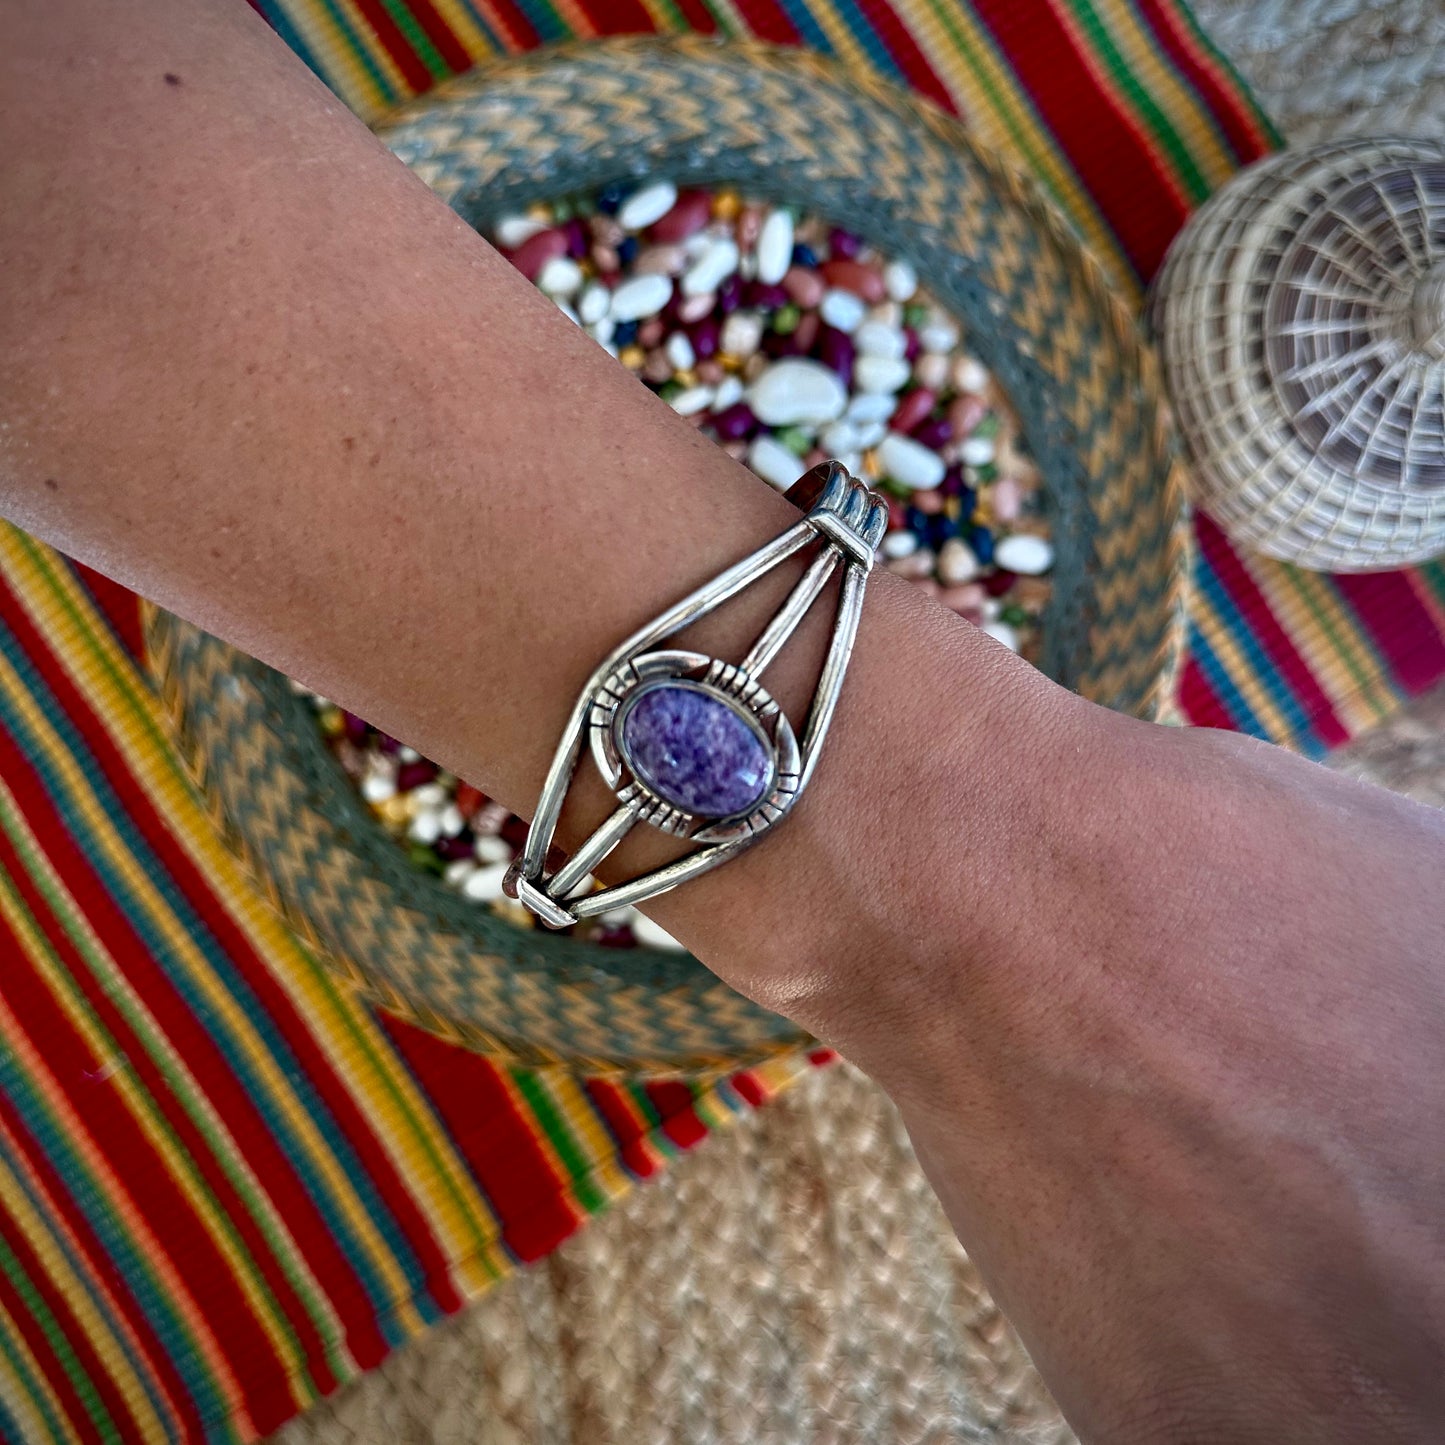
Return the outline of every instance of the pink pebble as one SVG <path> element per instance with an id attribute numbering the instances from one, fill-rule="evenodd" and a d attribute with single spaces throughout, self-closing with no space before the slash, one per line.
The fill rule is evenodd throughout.
<path id="1" fill-rule="evenodd" d="M 810 469 L 830 459 L 827 453 L 819 447 L 814 447 L 806 453 L 803 459 L 806 467 Z"/>
<path id="2" fill-rule="evenodd" d="M 623 228 L 612 216 L 599 212 L 590 217 L 589 224 L 592 237 L 595 242 L 606 247 L 616 247 L 621 243 L 625 235 Z"/>
<path id="3" fill-rule="evenodd" d="M 550 261 L 566 255 L 568 247 L 568 238 L 565 230 L 552 228 L 535 234 L 510 253 L 507 258 L 528 280 L 534 282 L 545 265 Z"/>
<path id="4" fill-rule="evenodd" d="M 939 594 L 939 600 L 945 605 L 956 611 L 971 610 L 981 610 L 987 595 L 984 588 L 979 583 L 967 583 L 942 589 Z"/>
<path id="5" fill-rule="evenodd" d="M 896 498 L 890 496 L 887 500 L 889 519 L 889 530 L 907 530 L 907 521 L 906 510 L 902 502 Z"/>
<path id="6" fill-rule="evenodd" d="M 816 308 L 821 300 L 825 289 L 823 282 L 817 272 L 803 267 L 793 266 L 783 276 L 782 285 L 793 302 L 804 309 Z"/>
<path id="7" fill-rule="evenodd" d="M 853 293 L 869 304 L 877 304 L 885 299 L 886 291 L 881 274 L 877 268 L 851 259 L 831 259 L 823 264 L 821 270 L 827 284 Z"/>
<path id="8" fill-rule="evenodd" d="M 679 274 L 683 270 L 686 258 L 681 247 L 659 245 L 646 248 L 634 261 L 632 268 L 633 274 L 658 274 L 671 276 Z"/>
<path id="9" fill-rule="evenodd" d="M 1010 477 L 1004 477 L 996 483 L 989 494 L 994 515 L 1001 521 L 1014 521 L 1020 516 L 1022 508 L 1022 490 L 1018 481 Z"/>
<path id="10" fill-rule="evenodd" d="M 637 345 L 649 350 L 659 345 L 663 339 L 665 328 L 661 319 L 653 316 L 639 326 L 635 339 Z"/>
<path id="11" fill-rule="evenodd" d="M 818 312 L 808 312 L 801 317 L 792 336 L 799 354 L 810 351 L 818 337 L 821 320 Z"/>
<path id="12" fill-rule="evenodd" d="M 989 410 L 988 404 L 982 397 L 970 394 L 957 397 L 951 404 L 948 411 L 948 417 L 956 437 L 963 438 L 969 436 L 982 420 Z"/>
<path id="13" fill-rule="evenodd" d="M 904 395 L 889 422 L 890 428 L 896 432 L 907 433 L 912 431 L 933 409 L 936 400 L 935 393 L 925 388 L 918 388 Z"/>
<path id="14" fill-rule="evenodd" d="M 672 209 L 647 231 L 651 240 L 669 244 L 682 241 L 694 234 L 706 225 L 711 215 L 711 198 L 708 193 L 700 191 L 684 191 L 679 196 Z"/>
<path id="15" fill-rule="evenodd" d="M 925 515 L 937 515 L 943 511 L 945 500 L 942 493 L 936 489 L 914 493 L 910 500 L 913 507 Z"/>
<path id="16" fill-rule="evenodd" d="M 610 284 L 616 281 L 620 268 L 620 259 L 617 252 L 614 248 L 597 243 L 592 249 L 591 258 L 601 280 Z"/>
<path id="17" fill-rule="evenodd" d="M 755 246 L 761 231 L 763 217 L 761 208 L 754 206 L 745 206 L 737 219 L 736 238 L 740 248 L 745 251 Z"/>
<path id="18" fill-rule="evenodd" d="M 701 384 L 715 386 L 719 385 L 725 378 L 726 372 L 720 363 L 711 359 L 698 362 L 696 369 L 698 379 Z"/>
<path id="19" fill-rule="evenodd" d="M 678 320 L 684 324 L 688 324 L 700 321 L 711 313 L 716 303 L 715 293 L 708 292 L 702 295 L 686 297 L 678 306 Z"/>
<path id="20" fill-rule="evenodd" d="M 748 447 L 747 443 L 743 441 L 728 441 L 721 443 L 722 448 L 726 454 L 736 461 L 743 461 L 747 455 Z"/>
<path id="21" fill-rule="evenodd" d="M 940 585 L 936 579 L 929 577 L 914 579 L 914 585 L 926 595 L 937 597 L 940 593 Z"/>

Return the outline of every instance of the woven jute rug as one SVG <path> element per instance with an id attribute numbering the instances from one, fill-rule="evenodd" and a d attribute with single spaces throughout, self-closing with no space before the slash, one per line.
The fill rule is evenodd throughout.
<path id="1" fill-rule="evenodd" d="M 380 1368 L 278 1433 L 273 1445 L 730 1445 L 984 1441 L 1031 1445 L 1073 1440 L 1026 1354 L 959 1247 L 917 1165 L 896 1112 L 883 1094 L 857 1071 L 841 1066 L 820 1071 L 765 1110 L 744 1117 L 592 1224 L 547 1260 L 504 1283 L 473 1308 L 392 1355 Z M 1445 12 L 1439 0 L 1202 0 L 1194 8 L 1294 140 L 1304 143 L 1343 131 L 1445 135 Z M 1338 755 L 1335 765 L 1445 807 L 1445 695 L 1444 688 Z"/>

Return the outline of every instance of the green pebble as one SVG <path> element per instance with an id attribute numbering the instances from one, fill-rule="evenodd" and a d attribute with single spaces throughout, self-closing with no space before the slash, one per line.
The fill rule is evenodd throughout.
<path id="1" fill-rule="evenodd" d="M 813 444 L 812 438 L 808 434 L 796 427 L 789 427 L 776 430 L 773 434 L 774 439 L 798 456 L 804 456 L 811 448 Z"/>
<path id="2" fill-rule="evenodd" d="M 1013 627 L 1019 627 L 1027 625 L 1032 621 L 1032 617 L 1026 609 L 1017 604 L 1009 604 L 1002 609 L 999 615 L 1001 620 Z"/>
<path id="3" fill-rule="evenodd" d="M 667 401 L 680 394 L 684 389 L 680 383 L 674 380 L 669 380 L 661 385 L 657 394 L 663 399 Z"/>
<path id="4" fill-rule="evenodd" d="M 580 218 L 585 218 L 595 214 L 596 208 L 594 199 L 590 196 L 583 196 L 574 203 L 574 214 Z"/>
<path id="5" fill-rule="evenodd" d="M 916 329 L 925 323 L 928 313 L 928 306 L 915 302 L 905 303 L 903 311 L 903 322 L 905 326 Z"/>
<path id="6" fill-rule="evenodd" d="M 442 874 L 444 867 L 443 860 L 429 846 L 415 842 L 408 847 L 408 854 L 411 862 L 416 866 L 437 874 Z"/>
<path id="7" fill-rule="evenodd" d="M 787 335 L 795 331 L 801 319 L 801 311 L 797 306 L 790 303 L 779 308 L 774 314 L 772 321 L 772 330 L 778 335 Z"/>
<path id="8" fill-rule="evenodd" d="M 978 438 L 988 439 L 997 436 L 1000 429 L 1000 418 L 995 412 L 989 412 L 974 429 L 971 435 Z"/>
<path id="9" fill-rule="evenodd" d="M 907 500 L 913 496 L 913 489 L 901 485 L 895 482 L 890 478 L 884 477 L 873 484 L 875 489 L 900 500 Z"/>
<path id="10" fill-rule="evenodd" d="M 552 207 L 554 223 L 563 223 L 571 219 L 576 212 L 576 207 L 573 201 L 569 199 L 554 202 Z"/>
<path id="11" fill-rule="evenodd" d="M 980 485 L 986 485 L 998 480 L 998 468 L 996 463 L 988 463 L 978 467 L 968 469 L 973 481 Z"/>

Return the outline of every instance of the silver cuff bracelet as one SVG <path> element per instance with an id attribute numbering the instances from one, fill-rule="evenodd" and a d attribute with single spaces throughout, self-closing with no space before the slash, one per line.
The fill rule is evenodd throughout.
<path id="1" fill-rule="evenodd" d="M 856 634 L 867 579 L 888 520 L 886 503 L 834 461 L 811 470 L 787 493 L 807 514 L 792 527 L 673 606 L 618 647 L 592 675 L 572 711 L 551 766 L 523 850 L 509 872 L 505 889 L 546 925 L 555 928 L 653 897 L 730 859 L 787 816 L 809 780 L 833 714 Z M 659 644 L 706 615 L 804 547 L 821 541 L 818 555 L 739 664 L 684 650 L 659 650 Z M 759 680 L 840 565 L 844 570 L 833 635 L 800 739 Z M 561 809 L 585 742 L 619 805 L 563 865 L 549 875 L 544 872 Z M 694 852 L 623 884 L 597 889 L 591 873 L 639 820 L 698 845 Z"/>

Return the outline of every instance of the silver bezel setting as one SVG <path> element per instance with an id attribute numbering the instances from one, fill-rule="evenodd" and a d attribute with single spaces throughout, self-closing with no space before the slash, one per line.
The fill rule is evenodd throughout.
<path id="1" fill-rule="evenodd" d="M 772 825 L 784 815 L 796 797 L 801 777 L 801 757 L 795 734 L 785 714 L 762 685 L 736 665 L 695 652 L 663 651 L 623 661 L 606 676 L 593 695 L 589 717 L 591 751 L 598 768 L 622 805 L 631 809 L 639 820 L 667 833 L 704 843 L 748 837 Z M 620 734 L 628 711 L 642 697 L 656 688 L 683 684 L 719 701 L 745 722 L 763 746 L 770 765 L 770 780 L 760 799 L 741 813 L 722 818 L 691 814 L 659 794 L 630 762 Z"/>

